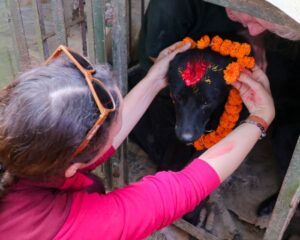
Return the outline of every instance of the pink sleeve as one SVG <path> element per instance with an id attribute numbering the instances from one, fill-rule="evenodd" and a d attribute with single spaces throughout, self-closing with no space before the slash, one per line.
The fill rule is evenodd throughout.
<path id="1" fill-rule="evenodd" d="M 142 239 L 157 230 L 172 223 L 186 213 L 193 210 L 198 203 L 220 185 L 220 180 L 217 174 L 211 166 L 202 160 L 196 159 L 181 172 L 160 172 L 153 176 L 148 176 L 144 178 L 139 182 L 111 192 L 105 195 L 100 195 L 95 193 L 91 194 L 80 192 L 75 194 L 70 214 L 65 224 L 56 237 L 56 239 L 99 239 L 99 237 L 106 237 L 106 239 Z"/>

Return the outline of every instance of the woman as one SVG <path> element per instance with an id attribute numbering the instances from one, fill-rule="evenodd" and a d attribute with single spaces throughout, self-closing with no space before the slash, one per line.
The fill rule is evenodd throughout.
<path id="1" fill-rule="evenodd" d="M 123 141 L 159 91 L 166 86 L 165 76 L 170 62 L 177 53 L 187 50 L 191 46 L 187 44 L 181 47 L 176 43 L 162 51 L 147 75 L 124 99 L 123 104 L 119 91 L 112 82 L 112 74 L 106 66 L 94 70 L 87 61 L 69 49 L 61 47 L 50 57 L 45 66 L 38 67 L 22 75 L 0 93 L 0 126 L 1 138 L 0 142 L 1 184 L 0 217 L 0 234 L 8 239 L 142 239 L 154 231 L 170 224 L 184 214 L 190 211 L 236 169 L 274 118 L 274 108 L 267 77 L 257 66 L 252 71 L 243 73 L 234 85 L 240 92 L 244 102 L 251 115 L 257 116 L 237 127 L 233 132 L 194 161 L 180 172 L 160 172 L 153 176 L 146 177 L 139 182 L 105 194 L 100 181 L 87 172 L 108 158 Z M 60 57 L 65 54 L 68 59 Z"/>

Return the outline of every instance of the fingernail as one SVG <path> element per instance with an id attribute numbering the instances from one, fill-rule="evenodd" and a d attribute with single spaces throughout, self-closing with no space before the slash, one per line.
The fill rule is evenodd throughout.
<path id="1" fill-rule="evenodd" d="M 186 42 L 184 46 L 186 47 L 190 47 L 191 45 L 190 41 L 189 43 L 188 41 L 187 44 Z"/>

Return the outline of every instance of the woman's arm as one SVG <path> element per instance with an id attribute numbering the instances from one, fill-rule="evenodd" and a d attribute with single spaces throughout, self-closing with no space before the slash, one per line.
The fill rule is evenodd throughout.
<path id="1" fill-rule="evenodd" d="M 187 44 L 179 48 L 178 47 L 179 43 L 175 43 L 161 52 L 156 60 L 154 65 L 150 69 L 148 73 L 144 79 L 143 79 L 128 93 L 124 99 L 124 102 L 122 110 L 122 124 L 121 129 L 115 137 L 112 145 L 116 150 L 122 143 L 142 116 L 151 103 L 154 98 L 162 88 L 166 87 L 167 84 L 166 79 L 166 74 L 168 70 L 170 61 L 174 58 L 177 53 L 182 52 L 190 48 L 190 44 Z"/>

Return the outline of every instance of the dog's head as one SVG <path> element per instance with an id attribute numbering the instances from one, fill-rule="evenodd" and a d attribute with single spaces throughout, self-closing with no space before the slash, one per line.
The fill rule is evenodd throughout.
<path id="1" fill-rule="evenodd" d="M 223 71 L 228 63 L 232 61 L 230 58 L 221 56 L 217 53 L 206 50 L 191 49 L 183 53 L 178 54 L 172 62 L 171 62 L 168 75 L 169 82 L 170 94 L 175 106 L 176 118 L 176 124 L 175 129 L 177 137 L 182 141 L 188 143 L 192 142 L 201 136 L 202 133 L 215 127 L 215 120 L 218 119 L 223 110 L 223 107 L 228 95 L 229 87 L 225 82 L 223 76 Z"/>

